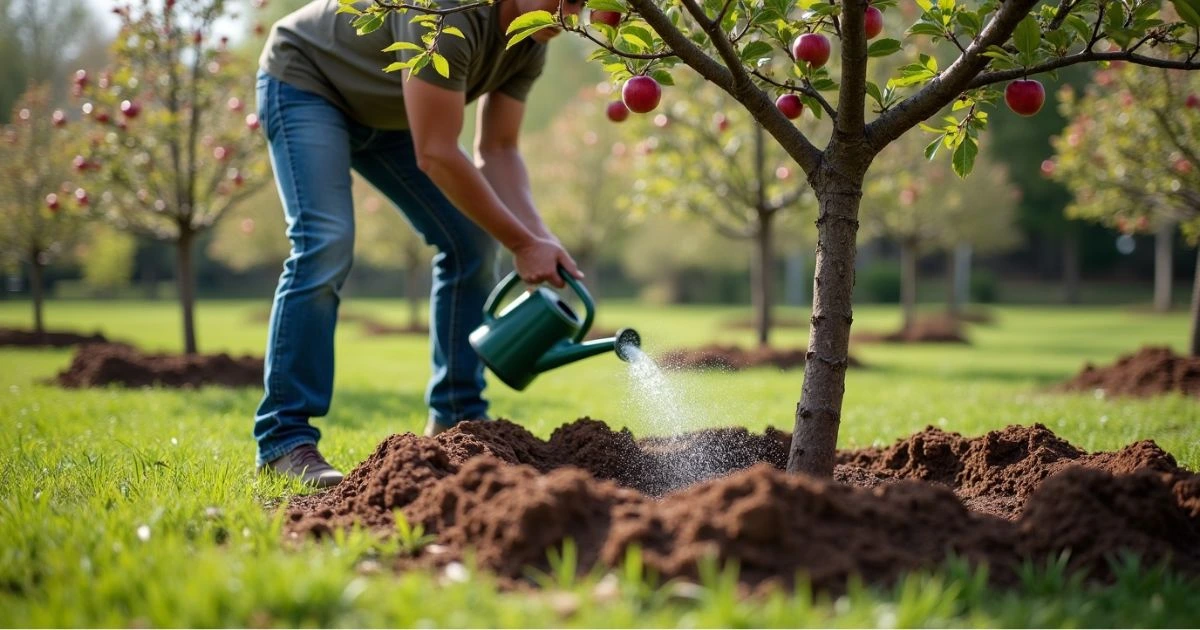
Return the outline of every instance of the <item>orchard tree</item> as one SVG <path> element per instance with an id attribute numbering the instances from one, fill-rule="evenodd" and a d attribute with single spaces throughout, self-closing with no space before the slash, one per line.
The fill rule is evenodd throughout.
<path id="1" fill-rule="evenodd" d="M 641 117 L 629 124 L 640 141 L 634 147 L 640 165 L 636 172 L 643 174 L 634 187 L 633 206 L 644 212 L 663 211 L 678 214 L 693 214 L 710 223 L 721 236 L 752 243 L 751 292 L 756 337 L 759 346 L 768 346 L 774 297 L 777 235 L 781 228 L 796 233 L 800 210 L 810 202 L 810 191 L 789 157 L 742 108 L 736 106 L 726 93 L 695 78 L 682 79 L 691 98 L 677 101 L 652 117 Z M 795 95 L 785 95 L 797 101 L 786 106 L 797 118 L 804 107 Z M 611 112 L 625 106 L 618 99 L 609 106 Z"/>
<path id="2" fill-rule="evenodd" d="M 1008 180 L 1006 169 L 981 154 L 976 159 L 974 175 L 966 180 L 957 178 L 945 162 L 913 163 L 910 157 L 921 150 L 922 137 L 914 134 L 902 137 L 880 153 L 864 189 L 863 228 L 865 235 L 888 238 L 899 246 L 901 263 L 901 301 L 903 313 L 903 330 L 910 330 L 916 322 L 917 267 L 921 256 L 936 252 L 952 252 L 957 246 L 966 244 L 983 251 L 997 251 L 1016 243 L 1015 217 L 1018 192 Z"/>
<path id="3" fill-rule="evenodd" d="M 70 124 L 63 110 L 50 110 L 50 87 L 41 84 L 28 90 L 15 106 L 11 122 L 0 131 L 0 260 L 0 266 L 10 267 L 21 265 L 28 267 L 33 306 L 33 324 L 35 333 L 44 334 L 44 268 L 54 260 L 68 255 L 80 231 L 81 216 L 67 200 L 62 185 L 69 175 L 68 158 L 63 149 L 72 130 L 64 129 Z"/>
<path id="4" fill-rule="evenodd" d="M 269 180 L 258 116 L 249 110 L 253 92 L 253 69 L 237 60 L 226 48 L 228 40 L 214 31 L 214 23 L 226 13 L 225 0 L 144 0 L 136 5 L 117 6 L 121 27 L 112 48 L 112 67 L 95 75 L 80 69 L 73 80 L 88 127 L 78 159 L 86 163 L 87 185 L 75 191 L 78 204 L 120 229 L 174 244 L 176 252 L 175 276 L 182 313 L 185 353 L 197 352 L 194 316 L 195 292 L 193 250 L 198 237 L 218 222 L 226 212 Z"/>
<path id="5" fill-rule="evenodd" d="M 81 61 L 86 64 L 102 60 L 104 55 L 96 55 L 103 46 L 104 36 L 94 15 L 83 0 L 0 0 L 0 79 L 0 122 L 12 122 L 6 118 L 17 100 L 29 85 L 49 85 L 51 103 L 55 103 L 67 92 L 59 82 L 69 69 Z"/>
<path id="6" fill-rule="evenodd" d="M 1165 232 L 1169 239 L 1178 225 L 1190 245 L 1200 245 L 1200 76 L 1173 70 L 1147 69 L 1125 64 L 1097 73 L 1096 82 L 1082 96 L 1064 89 L 1060 107 L 1070 121 L 1063 134 L 1052 141 L 1058 154 L 1042 166 L 1045 173 L 1071 187 L 1077 197 L 1067 210 L 1070 216 L 1103 223 L 1128 234 L 1141 231 Z M 1190 355 L 1200 356 L 1200 247 L 1191 303 Z M 1157 273 L 1170 273 L 1169 248 L 1166 263 L 1157 263 Z"/>
<path id="7" fill-rule="evenodd" d="M 982 109 L 1001 98 L 1018 114 L 1035 115 L 1045 99 L 1036 75 L 1080 63 L 1122 60 L 1143 65 L 1189 70 L 1200 69 L 1200 0 L 1173 0 L 1176 14 L 1166 14 L 1158 0 L 1065 0 L 1040 6 L 1037 0 L 917 1 L 922 12 L 905 33 L 883 33 L 874 12 L 894 8 L 891 0 L 843 0 L 835 3 L 816 0 L 589 0 L 590 9 L 620 13 L 617 23 L 538 11 L 519 16 L 509 27 L 510 42 L 518 41 L 543 28 L 555 26 L 591 39 L 598 47 L 595 57 L 622 86 L 623 101 L 634 113 L 656 108 L 674 67 L 684 64 L 731 95 L 785 150 L 805 174 L 819 204 L 813 308 L 808 356 L 787 469 L 828 477 L 832 474 L 845 385 L 859 205 L 870 164 L 882 149 L 926 120 L 943 116 L 926 128 L 937 136 L 924 153 L 931 158 L 943 147 L 960 177 L 971 171 L 983 128 Z M 391 66 L 392 71 L 447 68 L 435 47 L 445 16 L 468 5 L 442 8 L 383 0 L 357 5 L 348 0 L 342 6 L 360 32 L 376 30 L 389 12 L 414 13 L 429 30 L 424 49 Z M 833 120 L 833 131 L 823 149 L 788 118 L 788 105 L 777 105 L 778 97 L 795 93 L 809 111 L 818 109 Z M 904 37 L 913 45 L 933 44 L 938 50 L 900 68 L 884 85 L 867 80 L 868 60 L 899 52 Z M 841 62 L 836 75 L 824 67 L 835 51 Z"/>

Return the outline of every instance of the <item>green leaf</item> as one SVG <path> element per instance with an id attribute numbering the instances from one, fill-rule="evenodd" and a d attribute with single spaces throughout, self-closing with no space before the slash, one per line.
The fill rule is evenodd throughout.
<path id="1" fill-rule="evenodd" d="M 871 44 L 868 49 L 868 57 L 881 57 L 890 55 L 898 52 L 901 48 L 901 41 L 894 39 L 882 39 Z"/>
<path id="2" fill-rule="evenodd" d="M 1200 0 L 1171 0 L 1180 16 L 1186 23 L 1196 28 L 1200 28 Z"/>
<path id="3" fill-rule="evenodd" d="M 397 41 L 382 50 L 382 52 L 393 52 L 401 50 L 415 50 L 419 51 L 424 50 L 424 48 L 414 43 L 402 41 Z"/>
<path id="4" fill-rule="evenodd" d="M 343 14 L 362 15 L 362 11 L 350 4 L 341 4 L 336 11 L 335 14 Z"/>
<path id="5" fill-rule="evenodd" d="M 967 135 L 954 151 L 952 158 L 952 164 L 954 172 L 961 178 L 965 178 L 972 171 L 975 159 L 978 152 L 978 146 L 974 138 Z"/>
<path id="6" fill-rule="evenodd" d="M 1092 28 L 1085 19 L 1075 14 L 1070 14 L 1066 19 L 1064 23 L 1075 33 L 1077 39 L 1086 40 L 1090 38 Z"/>
<path id="7" fill-rule="evenodd" d="M 586 6 L 591 10 L 610 11 L 622 13 L 626 13 L 630 10 L 628 6 L 618 0 L 589 0 Z"/>
<path id="8" fill-rule="evenodd" d="M 839 85 L 830 78 L 824 77 L 812 81 L 811 84 L 814 89 L 818 91 L 830 91 L 838 89 Z"/>
<path id="9" fill-rule="evenodd" d="M 741 59 L 745 62 L 750 63 L 754 61 L 771 55 L 773 48 L 770 44 L 764 41 L 759 40 L 751 42 L 744 47 L 740 53 Z"/>
<path id="10" fill-rule="evenodd" d="M 460 37 L 465 39 L 465 34 L 459 28 L 452 26 L 443 26 L 442 33 L 449 35 Z"/>
<path id="11" fill-rule="evenodd" d="M 669 71 L 662 69 L 658 69 L 651 72 L 650 74 L 660 85 L 669 86 L 674 86 L 675 84 L 672 76 Z"/>
<path id="12" fill-rule="evenodd" d="M 412 60 L 407 61 L 399 62 L 393 62 L 383 69 L 384 72 L 390 73 L 405 69 L 411 65 Z"/>
<path id="13" fill-rule="evenodd" d="M 977 35 L 982 28 L 982 23 L 981 19 L 977 13 L 970 11 L 963 10 L 956 14 L 956 19 L 972 36 Z"/>
<path id="14" fill-rule="evenodd" d="M 450 70 L 448 62 L 445 57 L 438 53 L 434 52 L 431 53 L 433 65 L 437 73 L 446 78 L 450 78 Z"/>
<path id="15" fill-rule="evenodd" d="M 933 6 L 931 0 L 916 0 L 917 5 L 924 11 L 927 12 L 931 10 Z"/>
<path id="16" fill-rule="evenodd" d="M 927 22 L 922 21 L 914 24 L 907 30 L 910 35 L 925 35 L 937 37 L 944 36 L 944 30 L 941 26 Z"/>
<path id="17" fill-rule="evenodd" d="M 924 155 L 927 160 L 932 160 L 940 147 L 942 142 L 942 137 L 939 137 L 933 140 L 924 150 Z"/>
<path id="18" fill-rule="evenodd" d="M 1037 20 L 1031 15 L 1027 15 L 1017 26 L 1013 34 L 1013 42 L 1016 47 L 1022 54 L 1031 55 L 1035 53 L 1040 45 L 1041 35 L 1041 27 Z"/>
<path id="19" fill-rule="evenodd" d="M 380 13 L 376 14 L 364 14 L 355 19 L 352 24 L 356 29 L 356 33 L 360 36 L 368 34 L 377 30 L 384 24 L 384 15 Z"/>
<path id="20" fill-rule="evenodd" d="M 653 43 L 653 37 L 648 30 L 635 24 L 627 24 L 620 29 L 620 37 L 638 49 L 643 51 L 647 51 L 651 50 Z"/>
<path id="21" fill-rule="evenodd" d="M 517 32 L 532 28 L 540 29 L 555 24 L 554 16 L 546 10 L 538 10 L 523 14 L 514 19 L 505 33 L 511 35 Z"/>
<path id="22" fill-rule="evenodd" d="M 868 81 L 866 84 L 866 93 L 882 107 L 884 102 L 884 99 L 879 87 L 874 82 Z"/>

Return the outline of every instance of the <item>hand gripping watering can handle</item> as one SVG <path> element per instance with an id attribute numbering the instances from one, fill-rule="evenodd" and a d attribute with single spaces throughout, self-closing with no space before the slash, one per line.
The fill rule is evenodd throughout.
<path id="1" fill-rule="evenodd" d="M 563 266 L 559 265 L 557 268 L 558 273 L 577 295 L 580 299 L 584 306 L 585 312 L 584 320 L 581 327 L 574 337 L 573 343 L 581 343 L 591 328 L 594 318 L 595 310 L 594 303 L 591 296 L 583 285 L 578 282 Z"/>

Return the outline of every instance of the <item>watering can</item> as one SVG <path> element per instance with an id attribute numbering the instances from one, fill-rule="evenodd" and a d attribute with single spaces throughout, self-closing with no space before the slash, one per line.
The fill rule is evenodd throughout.
<path id="1" fill-rule="evenodd" d="M 543 286 L 520 295 L 498 314 L 497 309 L 507 294 L 521 282 L 516 272 L 511 273 L 492 291 L 484 305 L 484 322 L 470 334 L 469 341 L 486 366 L 506 384 L 518 391 L 523 390 L 539 373 L 613 350 L 621 360 L 633 361 L 632 349 L 640 347 L 640 337 L 634 329 L 621 329 L 614 337 L 583 342 L 594 320 L 594 304 L 587 290 L 560 265 L 557 272 L 579 298 L 586 310 L 583 319 L 554 291 Z"/>

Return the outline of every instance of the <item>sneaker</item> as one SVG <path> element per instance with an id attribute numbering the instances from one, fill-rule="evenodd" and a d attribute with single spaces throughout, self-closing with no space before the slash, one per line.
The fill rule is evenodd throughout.
<path id="1" fill-rule="evenodd" d="M 297 478 L 306 484 L 319 488 L 325 488 L 337 485 L 343 480 L 344 475 L 329 464 L 320 453 L 314 444 L 304 444 L 297 447 L 285 455 L 274 460 L 259 468 L 260 472 L 267 470 L 283 475 Z"/>

